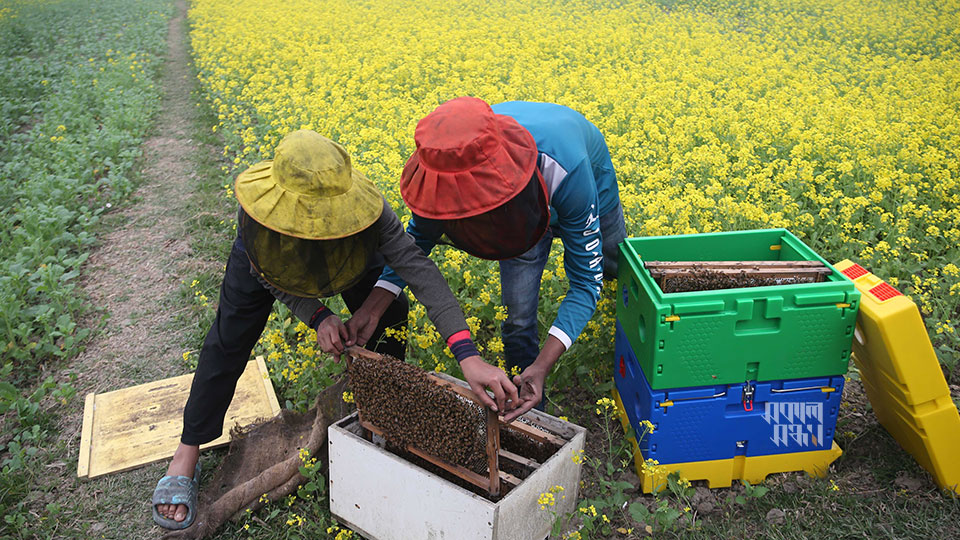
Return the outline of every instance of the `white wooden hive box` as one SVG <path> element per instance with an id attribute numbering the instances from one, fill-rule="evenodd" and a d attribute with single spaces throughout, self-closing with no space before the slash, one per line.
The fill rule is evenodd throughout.
<path id="1" fill-rule="evenodd" d="M 336 519 L 369 540 L 542 540 L 549 535 L 553 519 L 551 512 L 540 508 L 539 496 L 557 486 L 563 487 L 555 494 L 556 504 L 550 508 L 559 515 L 574 511 L 579 486 L 581 466 L 572 458 L 584 448 L 586 429 L 534 410 L 524 415 L 523 419 L 563 439 L 565 444 L 497 502 L 493 502 L 412 463 L 363 437 L 363 430 L 355 413 L 328 427 L 330 510 Z"/>

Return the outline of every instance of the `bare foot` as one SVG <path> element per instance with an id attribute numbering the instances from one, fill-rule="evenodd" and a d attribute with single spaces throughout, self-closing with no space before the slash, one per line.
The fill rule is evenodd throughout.
<path id="1" fill-rule="evenodd" d="M 171 476 L 185 476 L 191 478 L 194 476 L 196 465 L 199 459 L 199 446 L 187 445 L 180 443 L 167 470 L 166 475 Z M 157 511 L 166 518 L 181 522 L 185 520 L 188 513 L 188 509 L 186 505 L 161 504 L 157 506 Z"/>

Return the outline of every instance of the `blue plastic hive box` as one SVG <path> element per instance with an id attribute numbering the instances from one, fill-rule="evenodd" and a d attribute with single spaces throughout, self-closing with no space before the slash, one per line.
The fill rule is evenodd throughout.
<path id="1" fill-rule="evenodd" d="M 766 382 L 746 381 L 742 383 L 653 390 L 645 377 L 623 330 L 618 321 L 616 334 L 614 376 L 616 385 L 631 425 L 638 436 L 640 449 L 645 459 L 653 459 L 663 464 L 727 459 L 741 455 L 752 456 L 831 449 L 844 380 L 841 375 Z M 645 433 L 642 420 L 649 420 L 654 426 L 652 433 Z"/>

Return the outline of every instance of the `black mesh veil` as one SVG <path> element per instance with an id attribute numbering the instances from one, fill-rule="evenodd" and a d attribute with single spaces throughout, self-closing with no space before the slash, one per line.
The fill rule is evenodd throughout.
<path id="1" fill-rule="evenodd" d="M 379 242 L 379 232 L 375 224 L 360 232 L 340 239 L 324 240 L 307 240 L 286 235 L 269 229 L 248 216 L 242 208 L 238 211 L 242 239 L 250 261 L 263 278 L 278 289 L 297 296 L 315 298 L 333 296 L 355 285 L 364 274 L 373 258 Z"/>
<path id="2" fill-rule="evenodd" d="M 509 259 L 521 255 L 533 247 L 543 236 L 550 222 L 550 215 L 546 192 L 539 171 L 536 171 L 526 187 L 507 202 L 491 210 L 479 215 L 461 219 L 438 221 L 444 233 L 454 246 L 476 257 L 493 260 Z"/>

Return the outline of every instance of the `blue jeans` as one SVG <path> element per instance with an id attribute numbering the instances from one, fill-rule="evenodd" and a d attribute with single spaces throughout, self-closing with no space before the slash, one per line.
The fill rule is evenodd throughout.
<path id="1" fill-rule="evenodd" d="M 521 371 L 533 363 L 540 351 L 540 344 L 538 328 L 538 313 L 539 293 L 542 276 L 554 236 L 549 228 L 545 235 L 533 248 L 516 258 L 500 261 L 500 272 L 502 301 L 507 310 L 507 317 L 501 327 L 505 361 L 508 369 L 517 366 Z M 602 248 L 604 259 L 604 280 L 616 279 L 618 257 L 617 246 L 626 236 L 622 206 L 618 204 L 617 208 L 601 216 L 599 221 L 602 239 Z"/>

